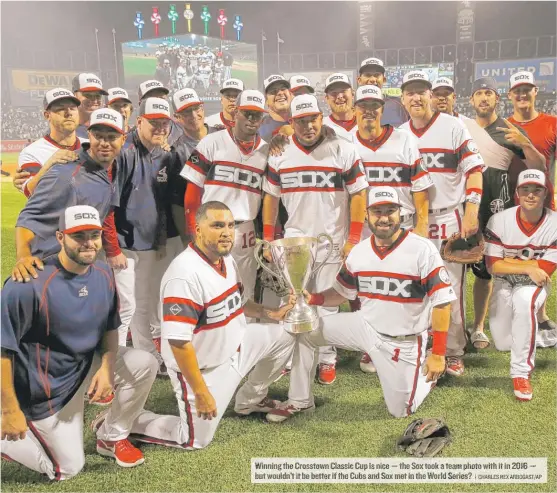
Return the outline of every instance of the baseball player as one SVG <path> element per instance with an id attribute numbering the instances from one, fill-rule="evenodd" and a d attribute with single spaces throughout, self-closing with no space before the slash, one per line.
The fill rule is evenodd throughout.
<path id="1" fill-rule="evenodd" d="M 533 393 L 530 378 L 535 365 L 536 339 L 538 324 L 537 314 L 549 294 L 550 278 L 555 270 L 557 262 L 557 213 L 543 206 L 548 194 L 545 172 L 536 170 L 525 170 L 519 174 L 517 191 L 519 206 L 504 211 L 494 215 L 489 221 L 486 231 L 486 252 L 488 269 L 495 278 L 493 292 L 490 304 L 490 328 L 496 348 L 501 351 L 510 351 L 510 373 L 513 380 L 514 393 L 518 400 L 531 400 Z"/>
<path id="2" fill-rule="evenodd" d="M 143 454 L 128 441 L 129 430 L 136 417 L 142 409 L 156 375 L 156 360 L 147 353 L 132 349 L 118 348 L 116 330 L 119 324 L 117 296 L 111 271 L 105 263 L 95 261 L 102 246 L 100 214 L 94 207 L 79 205 L 66 208 L 61 214 L 56 239 L 61 248 L 59 254 L 45 260 L 43 268 L 30 283 L 19 283 L 8 279 L 2 291 L 1 339 L 2 401 L 2 420 L 1 424 L 2 456 L 48 476 L 52 480 L 69 479 L 80 472 L 85 462 L 83 439 L 83 395 L 86 390 L 92 402 L 105 398 L 116 388 L 113 404 L 96 436 L 98 453 L 115 459 L 121 467 L 133 467 L 144 462 Z"/>
<path id="3" fill-rule="evenodd" d="M 80 73 L 73 78 L 72 83 L 72 90 L 75 96 L 81 103 L 78 107 L 79 113 L 79 124 L 76 130 L 77 137 L 83 142 L 88 142 L 88 128 L 91 115 L 93 111 L 100 109 L 103 105 L 103 96 L 109 95 L 103 88 L 102 82 L 99 77 L 91 73 Z"/>
<path id="4" fill-rule="evenodd" d="M 224 69 L 223 60 L 220 58 L 216 60 L 216 61 L 213 68 L 213 73 L 215 81 L 215 83 L 219 86 L 221 86 L 223 79 L 224 73 Z"/>
<path id="5" fill-rule="evenodd" d="M 412 119 L 400 127 L 411 132 L 417 137 L 421 154 L 435 187 L 430 189 L 429 198 L 429 237 L 439 249 L 443 240 L 460 231 L 465 239 L 478 231 L 478 213 L 482 191 L 482 171 L 484 164 L 475 144 L 464 124 L 458 119 L 442 113 L 433 113 L 431 109 L 431 83 L 423 71 L 410 71 L 404 75 L 402 86 L 402 102 Z M 451 324 L 449 330 L 447 346 L 447 373 L 460 377 L 464 371 L 463 355 L 466 343 L 464 323 L 465 319 L 465 265 L 447 262 L 446 266 L 457 298 L 451 305 Z"/>
<path id="6" fill-rule="evenodd" d="M 170 90 L 157 80 L 149 80 L 139 84 L 138 95 L 140 105 L 144 99 L 153 97 L 168 100 Z M 163 149 L 170 151 L 170 147 L 183 135 L 183 131 L 180 125 L 179 125 L 171 119 L 171 123 L 170 132 L 167 138 L 167 146 L 163 145 Z"/>
<path id="7" fill-rule="evenodd" d="M 308 78 L 302 75 L 295 75 L 291 77 L 289 82 L 291 87 L 290 92 L 295 96 L 306 94 L 314 94 L 315 92 L 314 88 L 312 87 L 311 83 Z"/>
<path id="8" fill-rule="evenodd" d="M 125 346 L 127 334 L 130 328 L 134 347 L 148 351 L 158 356 L 151 332 L 150 323 L 157 310 L 157 290 L 164 271 L 160 262 L 171 250 L 173 258 L 181 249 L 170 244 L 172 237 L 181 247 L 181 241 L 170 212 L 168 172 L 173 165 L 171 161 L 173 155 L 161 149 L 170 129 L 170 105 L 168 101 L 158 98 L 146 98 L 140 105 L 137 127 L 133 134 L 133 145 L 121 155 L 118 161 L 118 179 L 122 186 L 120 202 L 114 211 L 114 218 L 119 244 L 106 249 L 107 262 L 113 268 L 120 301 L 120 317 L 122 322 L 118 330 L 120 345 Z"/>
<path id="9" fill-rule="evenodd" d="M 121 114 L 124 120 L 124 127 L 126 135 L 126 140 L 122 150 L 126 149 L 133 143 L 132 133 L 132 129 L 129 124 L 133 110 L 133 105 L 126 90 L 122 88 L 116 87 L 108 89 L 107 103 L 107 107 L 113 109 Z"/>
<path id="10" fill-rule="evenodd" d="M 230 129 L 234 123 L 234 118 L 236 111 L 236 100 L 238 96 L 244 89 L 244 83 L 238 79 L 229 79 L 224 82 L 220 91 L 222 111 L 220 113 L 214 114 L 205 118 L 205 123 L 211 127 L 217 126 L 223 126 Z"/>
<path id="11" fill-rule="evenodd" d="M 118 181 L 112 179 L 112 166 L 124 142 L 123 120 L 120 114 L 110 109 L 100 109 L 91 114 L 88 136 L 91 144 L 87 150 L 81 149 L 78 159 L 65 165 L 52 167 L 40 181 L 36 189 L 19 215 L 16 225 L 16 264 L 12 272 L 12 280 L 27 282 L 37 277 L 37 270 L 44 268 L 42 259 L 59 251 L 60 246 L 55 237 L 55 233 L 60 216 L 67 207 L 75 205 L 91 205 L 98 210 L 101 222 L 106 219 L 111 209 L 119 203 L 119 190 Z"/>
<path id="12" fill-rule="evenodd" d="M 431 106 L 434 112 L 438 112 L 457 117 L 463 117 L 454 108 L 456 100 L 456 94 L 454 90 L 454 83 L 449 77 L 439 77 L 432 82 L 432 91 Z"/>
<path id="13" fill-rule="evenodd" d="M 485 131 L 487 139 L 481 137 L 475 140 L 486 163 L 497 165 L 487 167 L 483 173 L 483 190 L 480 208 L 480 226 L 483 230 L 493 214 L 515 206 L 514 197 L 516 185 L 516 170 L 526 167 L 544 169 L 545 164 L 543 156 L 532 145 L 525 132 L 497 115 L 497 107 L 499 100 L 496 82 L 493 78 L 480 78 L 473 83 L 470 102 L 476 113 L 475 121 L 467 120 L 465 124 L 469 122 L 474 123 Z M 478 349 L 485 349 L 489 344 L 489 340 L 483 331 L 492 286 L 491 277 L 485 266 L 485 261 L 472 266 L 475 279 L 473 291 L 474 295 L 474 325 L 470 335 L 471 343 Z M 471 123 L 466 126 L 471 129 Z"/>
<path id="14" fill-rule="evenodd" d="M 279 423 L 299 413 L 314 410 L 311 376 L 316 365 L 315 348 L 331 344 L 351 350 L 363 351 L 369 354 L 375 364 L 388 410 L 394 417 L 405 417 L 415 412 L 427 396 L 445 367 L 445 356 L 450 316 L 450 302 L 456 299 L 448 273 L 436 248 L 430 241 L 401 227 L 400 213 L 402 208 L 398 193 L 391 187 L 380 186 L 369 190 L 367 217 L 373 236 L 357 244 L 350 252 L 332 287 L 311 295 L 305 292 L 307 303 L 318 306 L 336 307 L 348 300 L 360 298 L 362 309 L 351 313 L 341 313 L 321 318 L 317 330 L 298 337 L 298 349 L 294 354 L 288 401 L 266 415 L 268 421 Z M 429 327 L 433 329 L 433 345 L 431 354 L 425 358 Z"/>
<path id="15" fill-rule="evenodd" d="M 362 162 L 370 189 L 379 186 L 393 186 L 397 191 L 401 205 L 401 224 L 403 228 L 413 228 L 415 233 L 424 237 L 428 237 L 428 213 L 429 197 L 428 190 L 433 184 L 428 172 L 423 163 L 416 138 L 407 131 L 388 125 L 381 126 L 385 103 L 381 89 L 374 85 L 359 86 L 356 92 L 355 110 L 358 129 L 353 140 Z M 375 368 L 368 354 L 363 354 L 360 361 L 360 369 L 365 373 L 375 373 Z M 369 228 L 364 226 L 363 236 L 367 239 L 371 234 Z M 352 309 L 359 309 L 358 300 L 351 302 Z"/>
<path id="16" fill-rule="evenodd" d="M 535 84 L 532 72 L 522 71 L 516 73 L 511 76 L 508 96 L 513 105 L 514 113 L 508 120 L 513 124 L 524 130 L 537 150 L 542 153 L 546 160 L 546 172 L 549 178 L 549 184 L 548 195 L 551 208 L 555 211 L 554 194 L 556 174 L 555 164 L 557 156 L 557 117 L 539 112 L 534 108 L 539 89 Z M 557 324 L 547 316 L 546 306 L 544 302 L 542 309 L 538 315 L 539 321 L 539 329 L 544 330 L 549 330 L 557 332 Z"/>
<path id="17" fill-rule="evenodd" d="M 289 136 L 292 132 L 289 126 L 290 110 L 290 106 L 293 96 L 290 90 L 290 83 L 283 76 L 274 74 L 264 80 L 264 87 L 266 102 L 268 109 L 268 114 L 261 124 L 260 131 L 261 138 L 266 142 L 270 142 L 273 136 L 278 134 L 283 126 L 288 128 L 287 133 Z"/>
<path id="18" fill-rule="evenodd" d="M 168 368 L 170 379 L 178 402 L 179 416 L 159 416 L 147 411 L 141 413 L 132 427 L 132 437 L 140 441 L 191 450 L 204 448 L 209 445 L 228 405 L 240 382 L 248 375 L 247 381 L 237 393 L 235 411 L 244 415 L 254 412 L 266 412 L 278 406 L 279 402 L 267 397 L 268 387 L 278 375 L 293 351 L 295 338 L 277 324 L 247 324 L 245 316 L 280 321 L 294 304 L 296 298 L 292 295 L 288 304 L 276 311 L 270 311 L 246 298 L 237 266 L 230 252 L 235 242 L 236 224 L 230 209 L 220 202 L 208 201 L 197 210 L 195 241 L 172 262 L 163 279 L 160 292 L 163 305 L 162 333 L 163 337 L 162 353 Z"/>
<path id="19" fill-rule="evenodd" d="M 362 61 L 360 66 L 359 73 L 357 80 L 359 86 L 372 85 L 382 88 L 386 81 L 384 62 L 377 58 L 369 58 Z M 397 127 L 409 119 L 408 114 L 401 103 L 399 99 L 394 97 L 384 96 L 384 105 L 382 119 L 383 124 L 388 124 Z"/>
<path id="20" fill-rule="evenodd" d="M 201 202 L 218 201 L 228 204 L 233 213 L 236 223 L 235 243 L 232 252 L 240 273 L 247 297 L 253 300 L 257 269 L 257 264 L 254 256 L 255 238 L 254 221 L 260 208 L 262 195 L 261 186 L 267 163 L 267 147 L 258 134 L 258 130 L 265 114 L 264 97 L 259 91 L 245 90 L 238 96 L 234 127 L 207 136 L 200 141 L 181 172 L 181 176 L 189 182 L 186 191 L 185 203 L 186 213 L 186 228 L 189 235 L 193 236 L 195 215 L 200 202 L 191 201 L 192 196 L 196 198 L 201 197 Z"/>
<path id="21" fill-rule="evenodd" d="M 209 88 L 210 79 L 212 74 L 212 71 L 208 61 L 204 59 L 201 63 L 196 72 L 196 75 L 202 83 L 205 91 L 207 91 Z"/>
<path id="22" fill-rule="evenodd" d="M 352 136 L 357 130 L 357 125 L 354 110 L 354 92 L 350 80 L 347 75 L 340 73 L 334 73 L 327 78 L 325 84 L 325 99 L 331 111 L 330 115 L 323 119 L 324 124 L 333 129 L 337 135 L 351 142 L 352 142 Z"/>
<path id="23" fill-rule="evenodd" d="M 81 103 L 70 91 L 62 88 L 56 88 L 46 92 L 43 102 L 44 116 L 49 125 L 49 133 L 24 148 L 18 158 L 18 167 L 14 180 L 14 185 L 28 197 L 33 193 L 38 182 L 47 171 L 56 164 L 70 162 L 75 160 L 82 144 L 76 135 L 76 129 L 79 123 L 79 115 L 78 108 Z"/>
<path id="24" fill-rule="evenodd" d="M 280 156 L 269 156 L 268 168 L 263 187 L 265 194 L 263 202 L 263 238 L 273 242 L 275 235 L 275 225 L 280 201 L 284 206 L 288 215 L 283 237 L 309 236 L 316 237 L 323 232 L 330 235 L 333 241 L 333 252 L 326 264 L 311 281 L 317 290 L 323 290 L 330 286 L 339 270 L 341 261 L 360 240 L 365 218 L 365 191 L 368 185 L 363 172 L 360 159 L 353 144 L 339 137 L 325 138 L 322 133 L 323 117 L 314 95 L 304 95 L 293 98 L 291 105 L 292 123 L 294 134 Z M 323 384 L 332 384 L 336 378 L 336 353 L 333 348 L 325 348 L 320 351 L 319 381 Z M 316 262 L 324 262 L 327 249 L 325 244 L 319 246 Z M 319 309 L 321 317 L 338 311 L 336 307 Z M 271 260 L 269 251 L 266 257 Z"/>

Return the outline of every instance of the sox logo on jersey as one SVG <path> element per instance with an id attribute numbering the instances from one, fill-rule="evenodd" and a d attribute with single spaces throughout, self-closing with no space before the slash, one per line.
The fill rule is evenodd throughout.
<path id="1" fill-rule="evenodd" d="M 245 169 L 239 168 L 232 166 L 219 164 L 214 167 L 214 170 L 210 171 L 208 175 L 208 179 L 212 179 L 220 182 L 233 183 L 251 188 L 255 192 L 260 193 L 262 181 L 262 177 L 259 173 Z"/>
<path id="2" fill-rule="evenodd" d="M 304 170 L 302 171 L 285 172 L 280 174 L 281 186 L 284 192 L 294 191 L 301 188 L 325 190 L 343 190 L 342 177 L 340 174 L 333 171 L 322 171 Z"/>

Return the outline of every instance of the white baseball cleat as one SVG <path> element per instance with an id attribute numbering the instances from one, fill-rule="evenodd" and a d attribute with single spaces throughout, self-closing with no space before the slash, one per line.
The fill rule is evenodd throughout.
<path id="1" fill-rule="evenodd" d="M 245 405 L 235 406 L 234 410 L 237 414 L 246 416 L 255 413 L 267 413 L 276 409 L 282 405 L 281 401 L 272 399 L 266 396 L 263 400 L 256 404 L 250 405 Z"/>
<path id="2" fill-rule="evenodd" d="M 299 408 L 291 404 L 285 403 L 282 406 L 269 412 L 266 416 L 267 421 L 275 423 L 280 423 L 290 418 L 295 415 L 300 413 L 313 412 L 315 409 L 315 405 L 305 408 Z"/>
<path id="3" fill-rule="evenodd" d="M 361 358 L 360 361 L 360 367 L 361 371 L 368 374 L 375 373 L 377 372 L 376 368 L 372 361 L 370 357 L 367 353 L 364 353 Z"/>

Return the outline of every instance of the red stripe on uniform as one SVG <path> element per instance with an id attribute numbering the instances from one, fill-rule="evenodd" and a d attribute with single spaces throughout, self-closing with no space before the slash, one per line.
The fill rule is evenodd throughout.
<path id="1" fill-rule="evenodd" d="M 421 280 L 422 285 L 423 284 L 426 284 L 430 279 L 438 274 L 442 267 L 437 267 L 439 268 L 434 269 L 426 278 Z"/>
<path id="2" fill-rule="evenodd" d="M 528 355 L 527 362 L 531 369 L 529 373 L 528 377 L 529 379 L 531 374 L 534 369 L 534 365 L 532 362 L 532 355 L 535 349 L 537 328 L 535 304 L 537 298 L 541 292 L 543 288 L 538 287 L 533 294 L 530 306 L 531 316 L 531 334 L 530 347 Z"/>
<path id="3" fill-rule="evenodd" d="M 261 194 L 261 189 L 255 188 L 249 186 L 233 183 L 219 181 L 213 180 L 205 180 L 205 186 L 212 185 L 222 187 L 227 187 L 251 192 L 257 194 Z"/>
<path id="4" fill-rule="evenodd" d="M 395 273 L 384 271 L 360 271 L 355 274 L 357 276 L 386 277 L 395 278 L 399 279 L 406 280 L 420 281 L 422 279 L 418 276 L 412 276 L 399 273 Z"/>
<path id="5" fill-rule="evenodd" d="M 426 171 L 422 171 L 420 172 L 411 178 L 411 181 L 416 181 L 423 177 L 424 176 L 428 175 L 428 172 Z"/>
<path id="6" fill-rule="evenodd" d="M 257 174 L 262 174 L 262 170 L 258 168 L 234 162 L 224 161 L 218 160 L 220 161 L 214 161 L 213 164 L 216 165 L 218 164 L 230 166 L 236 168 L 247 170 L 253 172 Z"/>
<path id="7" fill-rule="evenodd" d="M 340 187 L 339 188 L 333 187 L 295 187 L 297 188 L 285 189 L 281 189 L 281 194 L 296 192 L 329 192 L 344 191 L 344 188 Z"/>
<path id="8" fill-rule="evenodd" d="M 198 322 L 198 320 L 183 316 L 169 315 L 164 315 L 163 317 L 163 321 L 170 322 L 174 321 L 175 322 L 187 323 L 195 326 Z"/>
<path id="9" fill-rule="evenodd" d="M 406 298 L 395 296 L 391 296 L 376 294 L 366 293 L 358 291 L 358 296 L 364 297 L 370 299 L 377 299 L 385 301 L 403 303 L 422 303 L 424 299 L 418 298 Z"/>
<path id="10" fill-rule="evenodd" d="M 181 385 L 182 391 L 182 399 L 185 404 L 186 417 L 188 429 L 188 440 L 183 446 L 189 447 L 193 447 L 194 439 L 194 430 L 193 417 L 191 411 L 191 407 L 188 398 L 187 385 L 182 373 L 178 372 L 177 377 Z"/>
<path id="11" fill-rule="evenodd" d="M 205 308 L 206 307 L 219 302 L 225 299 L 231 294 L 238 289 L 238 285 L 236 284 L 230 288 L 217 297 L 204 304 Z"/>
<path id="12" fill-rule="evenodd" d="M 336 168 L 320 166 L 299 166 L 301 167 L 289 168 L 283 168 L 279 170 L 279 174 L 284 174 L 302 171 L 321 171 L 330 172 L 341 173 L 341 170 Z"/>
<path id="13" fill-rule="evenodd" d="M 191 306 L 197 310 L 195 311 L 201 311 L 204 307 L 188 299 L 176 297 L 167 297 L 163 298 L 163 303 L 166 304 L 172 304 L 176 303 L 179 304 L 184 304 L 190 306 Z"/>
<path id="14" fill-rule="evenodd" d="M 227 325 L 231 321 L 238 316 L 244 313 L 243 307 L 242 307 L 225 319 L 219 322 L 212 324 L 203 325 L 195 328 L 192 334 L 197 334 L 202 331 L 211 330 Z"/>
<path id="15" fill-rule="evenodd" d="M 421 362 L 422 339 L 421 335 L 417 337 L 418 347 L 418 354 L 416 363 L 416 367 L 413 384 L 412 391 L 410 396 L 409 403 L 407 409 L 407 415 L 412 415 L 412 407 L 416 392 L 420 369 Z"/>
<path id="16" fill-rule="evenodd" d="M 54 468 L 55 480 L 60 481 L 61 479 L 61 472 L 60 467 L 58 463 L 55 459 L 53 454 L 49 448 L 45 440 L 38 431 L 30 420 L 27 423 L 30 430 L 40 443 L 44 451 L 52 463 Z"/>

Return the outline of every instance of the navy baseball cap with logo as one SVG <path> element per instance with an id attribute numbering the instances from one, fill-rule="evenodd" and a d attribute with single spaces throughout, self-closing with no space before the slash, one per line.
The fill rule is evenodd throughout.
<path id="1" fill-rule="evenodd" d="M 85 205 L 78 205 L 66 208 L 64 212 L 60 217 L 58 231 L 67 234 L 75 233 L 80 231 L 95 230 L 102 230 L 102 225 L 100 221 L 99 213 L 97 209 L 91 206 Z"/>
<path id="2" fill-rule="evenodd" d="M 108 108 L 102 108 L 92 112 L 88 129 L 89 131 L 92 127 L 99 126 L 105 126 L 117 131 L 122 134 L 125 134 L 124 127 L 124 123 L 122 115 L 118 112 L 112 109 Z"/>
<path id="3" fill-rule="evenodd" d="M 108 91 L 107 104 L 109 105 L 118 100 L 123 100 L 129 103 L 133 102 L 131 101 L 127 92 L 125 89 L 119 87 L 109 88 Z"/>
<path id="4" fill-rule="evenodd" d="M 147 80 L 139 85 L 138 96 L 140 101 L 144 99 L 150 91 L 156 90 L 156 89 L 164 91 L 167 95 L 170 92 L 160 81 L 156 80 Z"/>
<path id="5" fill-rule="evenodd" d="M 161 98 L 151 97 L 153 98 L 147 98 L 142 101 L 140 105 L 139 112 L 139 116 L 148 119 L 171 119 L 170 110 L 170 106 L 169 102 Z"/>
<path id="6" fill-rule="evenodd" d="M 176 114 L 192 106 L 202 104 L 201 100 L 200 100 L 196 91 L 190 88 L 184 88 L 174 93 L 173 98 L 173 103 L 175 108 Z"/>
<path id="7" fill-rule="evenodd" d="M 256 111 L 261 112 L 266 112 L 265 105 L 265 98 L 263 94 L 259 91 L 255 90 L 245 90 L 238 96 L 237 101 L 237 106 L 238 110 Z"/>
<path id="8" fill-rule="evenodd" d="M 367 69 L 371 70 L 383 73 L 385 73 L 385 69 L 383 61 L 377 58 L 369 58 L 362 61 L 359 71 L 360 76 Z"/>
<path id="9" fill-rule="evenodd" d="M 279 82 L 285 84 L 289 90 L 291 86 L 289 81 L 285 79 L 282 75 L 273 74 L 264 80 L 264 87 L 265 93 L 267 93 L 270 87 L 274 84 L 279 83 Z"/>
<path id="10" fill-rule="evenodd" d="M 474 81 L 472 88 L 472 96 L 476 91 L 481 90 L 490 89 L 497 93 L 497 83 L 494 78 L 488 77 L 483 77 Z"/>
<path id="11" fill-rule="evenodd" d="M 405 74 L 403 78 L 403 81 L 401 85 L 401 90 L 404 90 L 404 87 L 410 83 L 418 81 L 418 82 L 422 82 L 427 85 L 430 90 L 432 85 L 428 78 L 427 74 L 423 71 L 419 70 L 413 70 L 415 71 L 410 71 Z"/>
<path id="12" fill-rule="evenodd" d="M 62 88 L 55 88 L 46 92 L 43 101 L 44 110 L 48 110 L 51 105 L 56 101 L 68 99 L 71 100 L 78 106 L 81 104 L 79 99 L 70 91 L 66 89 Z"/>
<path id="13" fill-rule="evenodd" d="M 73 78 L 72 85 L 72 90 L 74 93 L 78 91 L 83 92 L 99 92 L 104 95 L 108 95 L 107 91 L 103 89 L 102 82 L 99 77 L 92 73 L 80 73 Z"/>
<path id="14" fill-rule="evenodd" d="M 236 90 L 240 92 L 244 90 L 244 82 L 239 79 L 232 78 L 225 80 L 220 91 L 221 95 L 225 90 Z"/>

